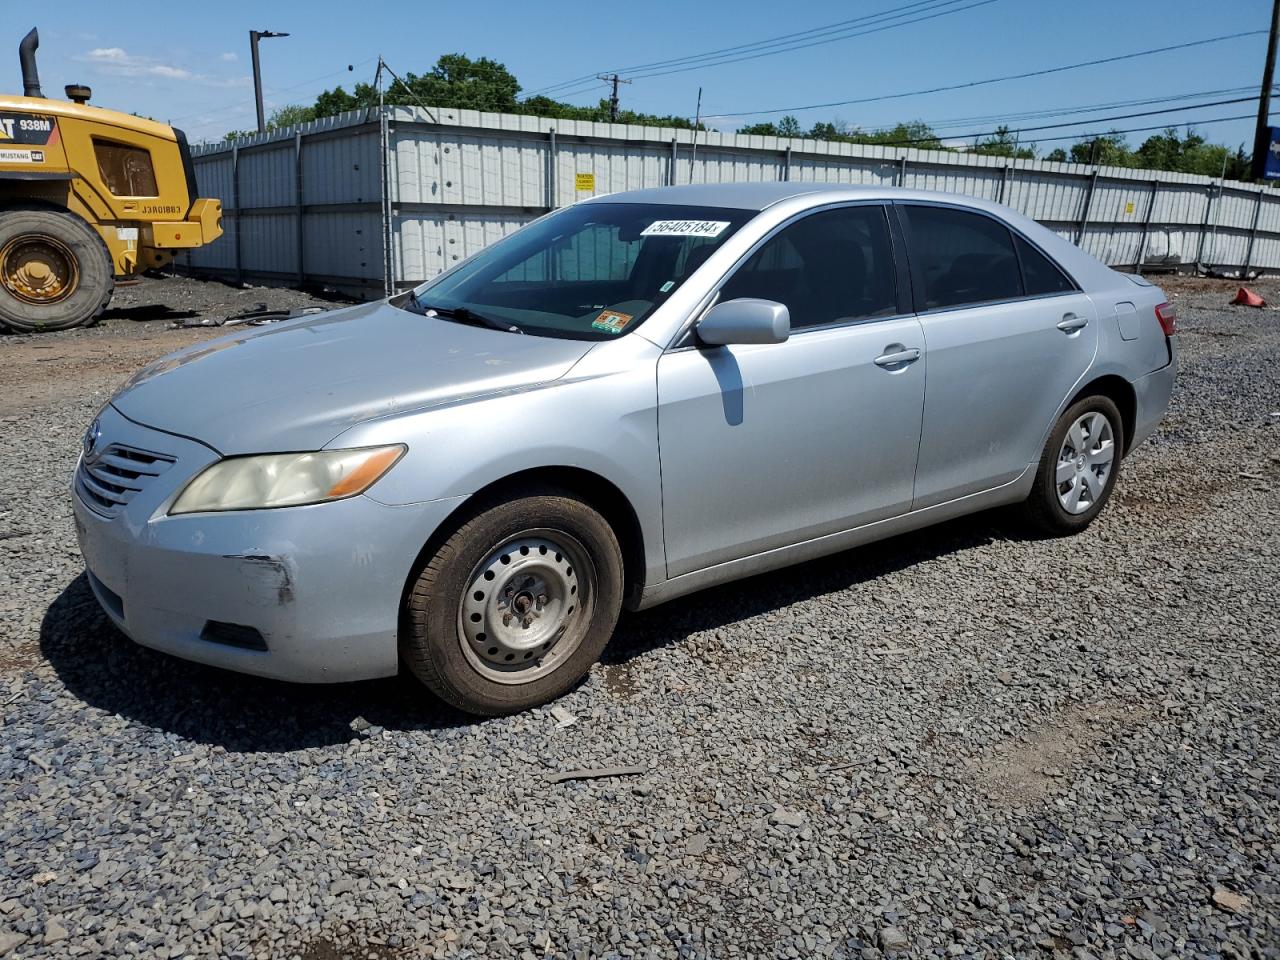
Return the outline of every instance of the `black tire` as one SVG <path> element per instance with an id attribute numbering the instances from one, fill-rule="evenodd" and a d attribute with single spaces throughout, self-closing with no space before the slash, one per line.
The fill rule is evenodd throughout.
<path id="1" fill-rule="evenodd" d="M 411 671 L 442 700 L 466 712 L 488 717 L 522 711 L 555 699 L 577 684 L 599 657 L 612 634 L 621 608 L 624 580 L 621 550 L 611 527 L 599 513 L 566 491 L 546 487 L 511 500 L 492 500 L 478 505 L 431 556 L 409 591 L 400 645 L 402 658 Z M 523 544 L 541 542 L 564 544 L 564 562 L 580 557 L 580 569 L 567 568 L 573 587 L 554 591 L 555 582 L 545 592 L 564 594 L 566 618 L 548 618 L 546 629 L 557 629 L 546 646 L 535 649 L 527 666 L 517 662 L 506 668 L 498 660 L 511 649 L 490 637 L 482 643 L 468 636 L 462 620 L 470 597 L 481 603 L 487 628 L 492 603 L 503 603 L 518 574 L 498 574 L 488 599 L 480 589 L 488 570 L 503 570 L 494 563 L 510 547 L 514 556 Z M 525 557 L 515 556 L 516 564 L 561 562 L 563 554 L 554 550 L 538 558 L 525 550 Z M 519 680 L 520 671 L 527 671 L 531 679 Z M 513 682 L 500 682 L 495 676 L 511 677 Z"/>
<path id="2" fill-rule="evenodd" d="M 60 330 L 93 324 L 109 304 L 114 290 L 114 271 L 107 247 L 99 235 L 81 218 L 65 210 L 36 206 L 17 206 L 0 209 L 0 324 L 18 332 L 35 332 Z M 50 239 L 73 266 L 76 275 L 75 286 L 66 296 L 49 303 L 30 302 L 17 295 L 5 275 L 9 244 L 27 237 Z"/>
<path id="3" fill-rule="evenodd" d="M 1119 410 L 1111 399 L 1101 394 L 1080 399 L 1061 415 L 1048 439 L 1039 463 L 1031 493 L 1022 506 L 1023 518 L 1035 531 L 1052 536 L 1070 535 L 1082 531 L 1095 519 L 1105 506 L 1120 476 L 1122 456 L 1125 446 L 1124 425 Z M 1080 418 L 1091 413 L 1099 413 L 1106 417 L 1112 434 L 1112 458 L 1100 492 L 1081 513 L 1072 513 L 1060 502 L 1057 470 L 1068 432 Z"/>

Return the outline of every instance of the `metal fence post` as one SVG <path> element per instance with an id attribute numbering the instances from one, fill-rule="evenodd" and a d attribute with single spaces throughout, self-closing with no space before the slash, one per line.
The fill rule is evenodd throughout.
<path id="1" fill-rule="evenodd" d="M 908 161 L 905 154 L 899 159 L 899 167 L 896 186 L 901 187 L 906 187 L 906 181 L 907 165 Z"/>
<path id="2" fill-rule="evenodd" d="M 1150 225 L 1155 206 L 1160 180 L 1153 180 L 1151 185 L 1152 189 L 1144 219 L 1138 252 L 1135 267 L 1135 273 L 1141 276 L 1146 250 Z"/>
<path id="3" fill-rule="evenodd" d="M 555 210 L 558 203 L 557 175 L 558 171 L 558 157 L 557 134 L 555 128 L 550 128 L 549 133 L 547 179 L 546 199 L 549 210 Z"/>
<path id="4" fill-rule="evenodd" d="M 1198 270 L 1202 261 L 1210 218 L 1214 205 L 1214 186 L 1211 182 L 1207 188 L 1205 213 L 1200 228 L 1196 256 L 1194 262 Z"/>
<path id="5" fill-rule="evenodd" d="M 295 207 L 296 229 L 297 283 L 300 287 L 305 281 L 304 258 L 304 219 L 302 169 L 302 133 L 299 129 L 295 134 Z"/>
<path id="6" fill-rule="evenodd" d="M 1011 170 L 1011 166 L 1007 165 L 1003 168 L 1003 173 L 999 188 L 999 192 L 997 202 L 1003 204 L 1007 203 L 1006 199 Z"/>
<path id="7" fill-rule="evenodd" d="M 1244 264 L 1239 279 L 1247 279 L 1248 272 L 1250 267 L 1264 198 L 1265 188 L 1259 188 Z"/>
<path id="8" fill-rule="evenodd" d="M 242 253 L 241 249 L 242 213 L 240 201 L 239 156 L 241 150 L 237 141 L 232 148 L 232 206 L 235 214 L 234 245 L 234 261 L 235 277 L 237 284 L 243 284 Z"/>
<path id="9" fill-rule="evenodd" d="M 394 292 L 394 275 L 392 245 L 392 235 L 393 231 L 390 190 L 390 134 L 387 113 L 387 109 L 384 105 L 379 111 L 380 186 L 382 217 L 383 278 L 384 296 L 391 296 Z"/>
<path id="10" fill-rule="evenodd" d="M 1076 245 L 1083 247 L 1083 242 L 1090 218 L 1093 200 L 1099 175 L 1099 170 L 1095 168 L 1090 178 L 1077 234 Z"/>
<path id="11" fill-rule="evenodd" d="M 790 181 L 791 177 L 791 169 L 792 147 L 789 143 L 784 152 L 783 181 Z"/>

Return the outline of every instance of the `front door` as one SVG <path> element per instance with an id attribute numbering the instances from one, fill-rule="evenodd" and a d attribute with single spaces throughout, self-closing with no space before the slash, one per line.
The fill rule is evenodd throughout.
<path id="1" fill-rule="evenodd" d="M 658 364 L 659 434 L 668 576 L 675 576 L 904 513 L 910 508 L 924 397 L 926 357 L 920 324 L 900 304 L 885 208 L 877 204 L 858 204 L 819 211 L 785 225 L 753 253 L 723 285 L 719 300 L 754 296 L 787 304 L 793 328 L 789 341 L 773 345 L 691 346 L 669 351 Z"/>

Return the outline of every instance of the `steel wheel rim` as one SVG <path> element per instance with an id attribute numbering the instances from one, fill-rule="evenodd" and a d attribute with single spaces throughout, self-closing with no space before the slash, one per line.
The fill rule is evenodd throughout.
<path id="1" fill-rule="evenodd" d="M 459 604 L 458 636 L 469 664 L 486 679 L 505 684 L 530 683 L 553 672 L 580 646 L 589 622 L 596 581 L 595 568 L 584 548 L 576 539 L 563 532 L 537 528 L 507 539 L 474 568 Z"/>
<path id="2" fill-rule="evenodd" d="M 76 257 L 69 247 L 56 238 L 46 235 L 30 234 L 16 237 L 9 241 L 0 252 L 0 282 L 15 298 L 31 304 L 42 305 L 57 303 L 73 294 L 78 286 L 79 275 Z"/>
<path id="3" fill-rule="evenodd" d="M 1097 411 L 1090 411 L 1077 418 L 1066 434 L 1057 462 L 1055 478 L 1059 502 L 1065 511 L 1073 515 L 1083 514 L 1092 508 L 1101 500 L 1111 476 L 1116 451 L 1112 425 L 1106 415 Z"/>

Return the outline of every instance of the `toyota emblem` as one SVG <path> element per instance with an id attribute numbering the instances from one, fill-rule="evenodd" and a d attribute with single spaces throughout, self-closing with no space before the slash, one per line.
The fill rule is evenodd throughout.
<path id="1" fill-rule="evenodd" d="M 94 451 L 100 437 L 101 431 L 100 421 L 96 418 L 89 426 L 84 435 L 82 442 L 83 455 L 88 458 Z"/>

